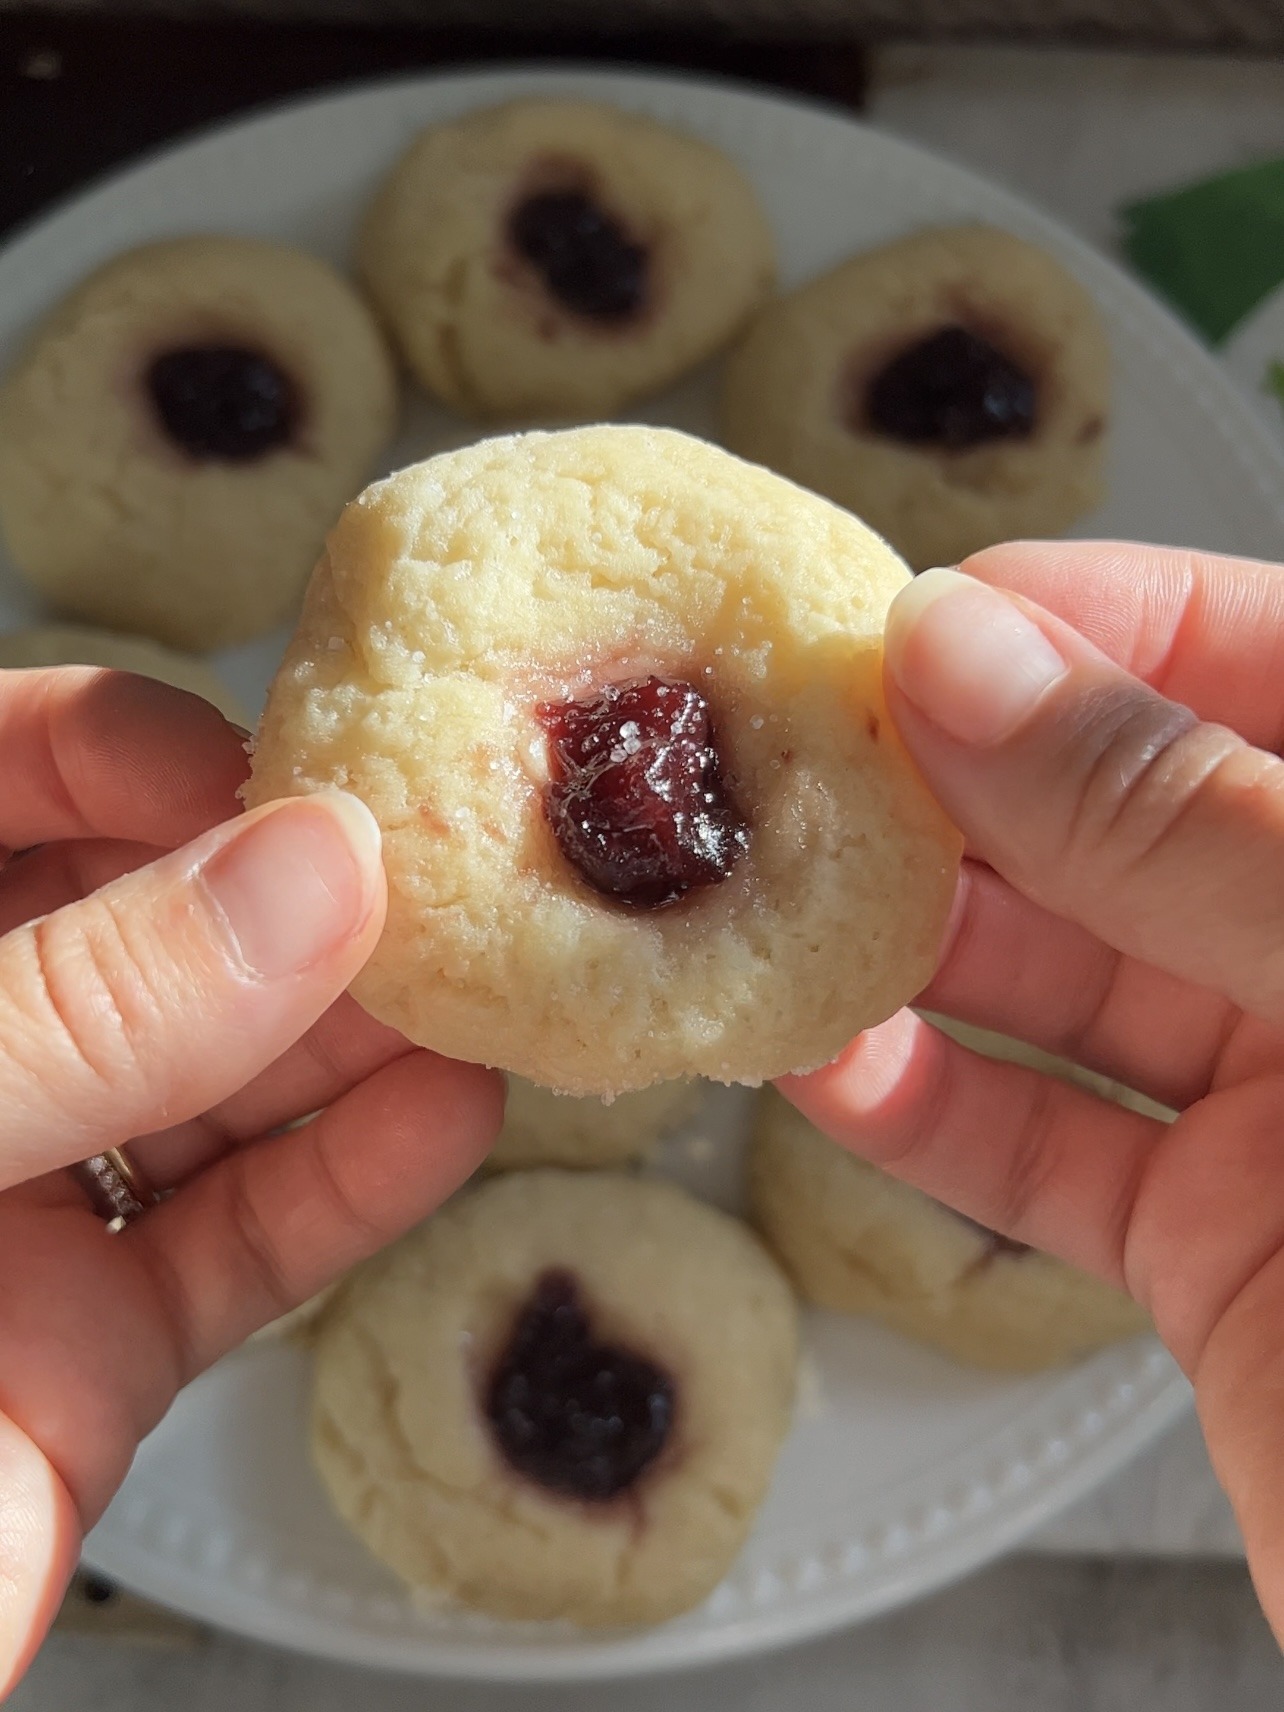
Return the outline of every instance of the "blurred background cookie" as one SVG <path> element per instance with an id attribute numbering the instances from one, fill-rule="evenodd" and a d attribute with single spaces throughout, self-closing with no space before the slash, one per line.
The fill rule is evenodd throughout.
<path id="1" fill-rule="evenodd" d="M 1099 501 L 1109 405 L 1109 350 L 1100 318 L 1086 290 L 1046 253 L 998 229 L 974 225 L 930 230 L 856 257 L 765 309 L 729 362 L 723 403 L 725 440 L 734 450 L 826 495 L 863 517 L 917 568 L 955 564 L 971 552 L 1004 539 L 1058 535 Z"/>
<path id="2" fill-rule="evenodd" d="M 905 756 L 882 700 L 884 613 L 909 573 L 879 538 L 842 510 L 712 446 L 669 430 L 617 426 L 493 439 L 401 471 L 352 503 L 332 533 L 259 729 L 247 802 L 341 786 L 361 796 L 382 824 L 389 893 L 387 927 L 352 991 L 367 1010 L 420 1044 L 578 1094 L 615 1094 L 693 1075 L 749 1083 L 827 1061 L 854 1035 L 923 990 L 954 893 L 961 842 Z"/>
<path id="3" fill-rule="evenodd" d="M 355 1275 L 316 1333 L 313 1457 L 334 1506 L 369 1548 L 410 1584 L 501 1616 L 604 1625 L 660 1621 L 700 1602 L 724 1575 L 749 1530 L 790 1420 L 796 1365 L 796 1313 L 789 1285 L 746 1228 L 669 1184 L 609 1173 L 544 1171 L 504 1176 L 464 1194 L 386 1256 Z"/>
<path id="4" fill-rule="evenodd" d="M 0 668 L 41 668 L 68 665 L 96 666 L 132 672 L 191 692 L 214 704 L 233 724 L 248 725 L 247 715 L 232 693 L 204 661 L 175 651 L 145 638 L 72 625 L 49 625 L 0 634 Z"/>
<path id="5" fill-rule="evenodd" d="M 61 303 L 35 332 L 0 391 L 0 522 L 15 564 L 61 613 L 202 652 L 252 636 L 289 616 L 331 522 L 366 477 L 394 427 L 396 400 L 392 365 L 372 316 L 333 268 L 298 250 L 246 238 L 194 237 L 147 245 L 105 264 Z"/>
<path id="6" fill-rule="evenodd" d="M 985 1368 L 1032 1372 L 1065 1363 L 1104 1345 L 1148 1330 L 1147 1316 L 1130 1298 L 1095 1278 L 975 1224 L 835 1145 L 777 1093 L 762 1095 L 749 1161 L 749 1188 L 755 1223 L 804 1296 L 824 1308 L 872 1317 L 961 1361 Z"/>
<path id="7" fill-rule="evenodd" d="M 627 1164 L 647 1157 L 665 1136 L 691 1116 L 701 1103 L 701 1085 L 684 1081 L 658 1083 L 649 1088 L 618 1096 L 609 1102 L 599 1098 L 565 1096 L 510 1075 L 507 1079 L 507 1095 L 503 1127 L 486 1164 L 492 1169 L 507 1170 L 543 1165 L 573 1168 L 595 1168 Z"/>
<path id="8" fill-rule="evenodd" d="M 774 271 L 772 237 L 749 183 L 719 150 L 653 121 L 582 100 L 516 101 L 429 129 L 415 142 L 382 188 L 368 216 L 359 245 L 359 268 L 413 372 L 430 392 L 466 412 L 512 419 L 608 414 L 638 395 L 658 390 L 728 341 L 770 289 Z"/>

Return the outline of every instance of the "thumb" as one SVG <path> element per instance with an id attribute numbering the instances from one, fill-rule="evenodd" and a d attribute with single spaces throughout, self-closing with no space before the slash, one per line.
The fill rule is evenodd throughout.
<path id="1" fill-rule="evenodd" d="M 216 828 L 194 843 L 0 939 L 0 1189 L 195 1115 L 235 1091 L 284 1052 L 343 991 L 371 952 L 381 930 L 386 899 L 378 826 L 364 804 L 342 792 L 276 802 Z"/>
<path id="2" fill-rule="evenodd" d="M 74 1502 L 53 1467 L 27 1436 L 0 1412 L 0 1702 L 4 1701 L 31 1661 L 53 1619 L 75 1566 L 82 1531 Z"/>
<path id="3" fill-rule="evenodd" d="M 1082 924 L 1115 949 L 1218 991 L 1239 1006 L 1277 1024 L 1284 1023 L 1284 763 L 1156 693 L 1124 671 L 1058 619 L 1027 601 L 948 570 L 932 570 L 901 590 L 889 613 L 886 641 L 887 694 L 897 726 L 935 796 L 965 834 L 969 849 L 1040 906 Z"/>

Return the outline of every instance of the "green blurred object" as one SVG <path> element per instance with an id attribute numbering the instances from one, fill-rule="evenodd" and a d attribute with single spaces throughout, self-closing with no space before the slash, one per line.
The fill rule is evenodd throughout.
<path id="1" fill-rule="evenodd" d="M 1269 393 L 1284 407 L 1284 362 L 1276 360 L 1269 364 L 1262 383 L 1263 389 Z"/>
<path id="2" fill-rule="evenodd" d="M 1124 248 L 1134 267 L 1214 345 L 1221 343 L 1246 315 L 1284 282 L 1284 158 L 1238 170 L 1123 208 Z"/>

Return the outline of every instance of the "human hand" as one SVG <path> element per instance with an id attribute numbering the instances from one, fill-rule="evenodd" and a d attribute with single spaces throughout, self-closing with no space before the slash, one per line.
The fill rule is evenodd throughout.
<path id="1" fill-rule="evenodd" d="M 498 1127 L 502 1096 L 490 1073 L 415 1049 L 341 995 L 377 941 L 386 905 L 377 826 L 362 805 L 337 793 L 276 804 L 230 821 L 247 765 L 238 734 L 197 698 L 136 677 L 78 669 L 0 673 L 0 846 L 24 851 L 0 868 L 0 1698 L 21 1673 L 52 1617 L 81 1540 L 125 1474 L 136 1446 L 190 1379 L 249 1334 L 429 1213 L 478 1163 Z M 151 1184 L 174 1193 L 113 1235 L 65 1166 L 123 1142 Z M 272 1133 L 320 1107 L 325 1113 L 299 1131 Z"/>
<path id="2" fill-rule="evenodd" d="M 1235 1508 L 1262 1603 L 1279 1636 L 1284 1632 L 1284 770 L 1284 576 L 1280 567 L 1122 544 L 1013 545 L 976 555 L 957 573 L 926 573 L 898 597 L 888 621 L 886 688 L 896 724 L 934 793 L 964 832 L 969 850 L 947 945 L 923 1006 L 1027 1041 L 1120 1080 L 1182 1114 L 1169 1126 L 1027 1069 L 980 1059 L 906 1011 L 857 1039 L 833 1065 L 783 1088 L 834 1139 L 981 1222 L 1127 1287 L 1144 1306 L 1193 1383 L 1213 1462 Z"/>

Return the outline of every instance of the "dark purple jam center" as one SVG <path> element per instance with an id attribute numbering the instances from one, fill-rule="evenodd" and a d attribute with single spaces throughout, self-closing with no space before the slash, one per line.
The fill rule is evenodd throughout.
<path id="1" fill-rule="evenodd" d="M 693 889 L 722 882 L 749 845 L 748 827 L 734 805 L 724 779 L 707 701 L 691 684 L 654 676 L 608 687 L 595 697 L 541 708 L 538 714 L 550 740 L 551 778 L 546 797 L 547 815 L 563 855 L 596 890 L 634 907 L 653 908 L 671 903 Z"/>
<path id="2" fill-rule="evenodd" d="M 290 442 L 301 414 L 297 390 L 290 377 L 267 356 L 242 347 L 210 343 L 166 351 L 154 359 L 144 375 L 148 392 L 166 434 L 186 453 L 196 459 L 244 463 L 265 456 Z"/>
<path id="3" fill-rule="evenodd" d="M 911 443 L 930 443 L 956 451 L 994 440 L 1030 436 L 1036 423 L 1036 387 L 1030 376 L 986 340 L 962 326 L 947 326 L 903 351 L 884 367 L 869 385 L 865 408 L 867 423 L 885 436 Z"/>
<path id="4" fill-rule="evenodd" d="M 675 1413 L 675 1385 L 669 1374 L 631 1350 L 595 1341 L 575 1277 L 565 1271 L 544 1272 L 516 1319 L 510 1338 L 489 1381 L 484 1410 L 507 1463 L 519 1474 L 548 1489 L 585 1501 L 604 1502 L 625 1493 L 662 1451 L 670 1433 Z"/>
<path id="5" fill-rule="evenodd" d="M 565 308 L 578 315 L 603 322 L 620 321 L 635 315 L 643 308 L 648 282 L 647 248 L 632 241 L 623 227 L 581 191 L 545 191 L 527 197 L 514 209 L 509 221 L 509 238 L 515 249 L 541 276 L 547 289 Z"/>

